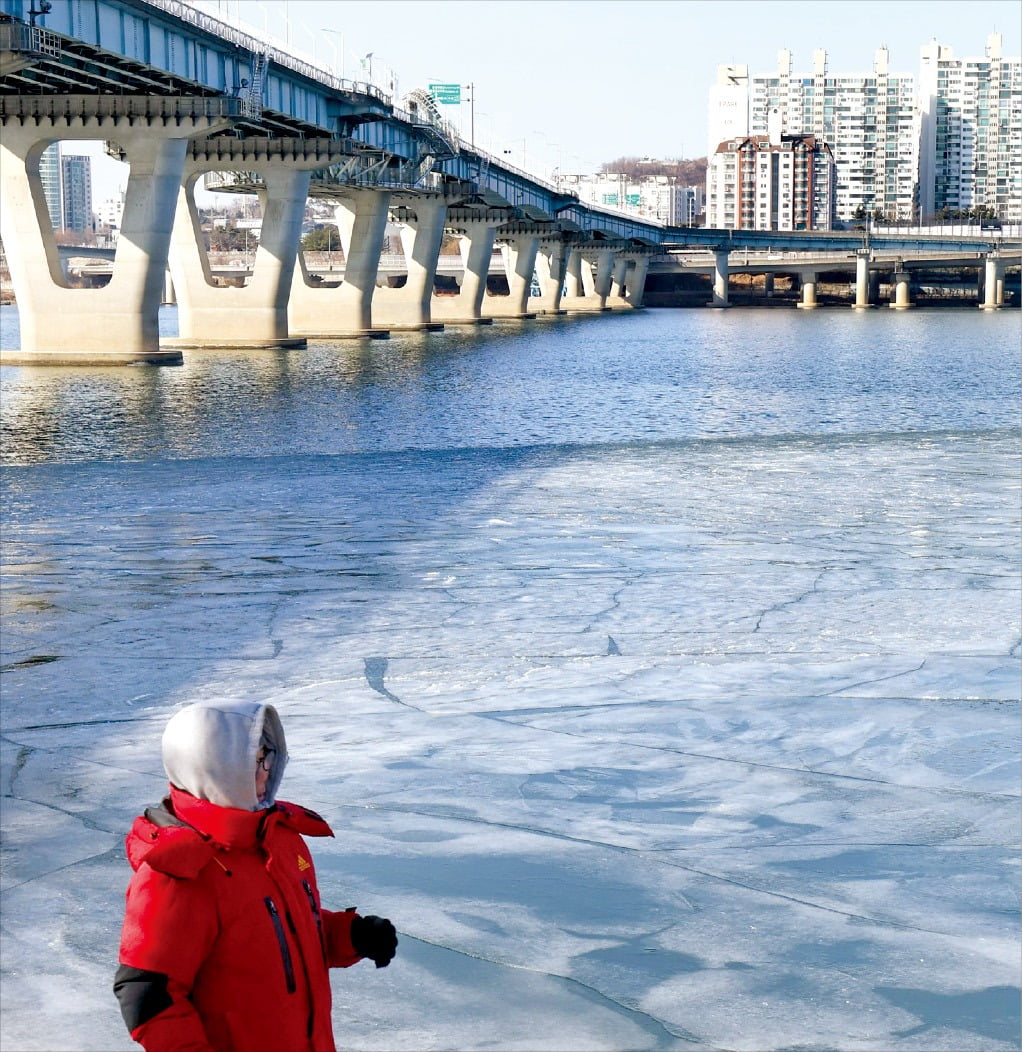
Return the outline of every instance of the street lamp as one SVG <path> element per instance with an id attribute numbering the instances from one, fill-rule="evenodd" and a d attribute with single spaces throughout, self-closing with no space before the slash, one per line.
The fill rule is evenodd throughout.
<path id="1" fill-rule="evenodd" d="M 51 0 L 38 0 L 38 9 L 35 5 L 35 0 L 32 0 L 29 11 L 30 21 L 30 26 L 35 27 L 37 16 L 43 16 L 50 13 L 52 6 Z"/>

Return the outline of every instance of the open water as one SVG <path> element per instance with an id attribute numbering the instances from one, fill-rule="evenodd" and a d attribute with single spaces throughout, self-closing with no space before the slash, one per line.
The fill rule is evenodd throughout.
<path id="1" fill-rule="evenodd" d="M 503 449 L 571 443 L 594 445 L 760 436 L 975 431 L 1017 426 L 1019 419 L 1019 312 L 850 310 L 692 309 L 504 324 L 432 334 L 397 334 L 387 341 L 312 342 L 306 350 L 282 352 L 187 351 L 184 367 L 111 369 L 3 369 L 3 455 L 6 463 L 356 453 L 406 450 Z M 17 346 L 15 308 L 0 308 L 0 341 Z M 164 308 L 162 323 L 167 333 L 176 332 L 175 308 Z"/>

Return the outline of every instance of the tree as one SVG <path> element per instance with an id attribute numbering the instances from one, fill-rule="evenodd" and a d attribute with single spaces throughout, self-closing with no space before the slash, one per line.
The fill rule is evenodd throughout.
<path id="1" fill-rule="evenodd" d="M 621 157 L 615 160 L 603 163 L 600 168 L 600 174 L 622 174 L 629 178 L 636 181 L 653 176 L 665 176 L 675 178 L 678 185 L 704 185 L 706 180 L 707 158 L 664 160 L 650 158 L 628 157 Z"/>
<path id="2" fill-rule="evenodd" d="M 244 252 L 248 244 L 254 245 L 254 242 L 250 242 L 246 231 L 238 230 L 235 219 L 229 219 L 222 225 L 215 225 L 208 233 L 208 250 L 212 252 L 228 253 L 235 252 Z"/>
<path id="3" fill-rule="evenodd" d="M 329 224 L 316 228 L 302 238 L 301 246 L 304 251 L 319 252 L 341 251 L 341 243 L 337 227 Z"/>

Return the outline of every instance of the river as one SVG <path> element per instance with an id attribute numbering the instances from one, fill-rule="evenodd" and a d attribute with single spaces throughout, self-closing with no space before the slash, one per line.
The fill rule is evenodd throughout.
<path id="1" fill-rule="evenodd" d="M 392 916 L 400 934 L 399 958 L 383 972 L 361 966 L 334 975 L 337 1044 L 347 1049 L 826 1049 L 1008 1052 L 1019 1035 L 1020 405 L 1020 312 L 732 309 L 552 319 L 269 352 L 187 352 L 182 367 L 0 368 L 3 469 L 3 728 L 4 1046 L 24 1050 L 131 1048 L 110 991 L 127 870 L 122 839 L 135 814 L 165 791 L 158 741 L 168 715 L 193 699 L 235 696 L 271 701 L 280 708 L 292 753 L 282 795 L 321 811 L 339 835 L 314 851 L 325 904 Z M 16 340 L 14 309 L 0 307 L 0 340 Z"/>

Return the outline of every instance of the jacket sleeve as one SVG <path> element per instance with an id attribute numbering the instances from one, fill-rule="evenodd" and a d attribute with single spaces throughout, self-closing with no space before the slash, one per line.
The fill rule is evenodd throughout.
<path id="1" fill-rule="evenodd" d="M 200 1018 L 189 998 L 195 976 L 211 949 L 216 935 L 215 906 L 204 892 L 199 881 L 173 877 L 153 870 L 143 863 L 129 885 L 119 955 L 120 963 L 113 987 L 130 1034 L 148 1052 L 213 1052 Z"/>
<path id="2" fill-rule="evenodd" d="M 355 951 L 351 939 L 351 923 L 358 915 L 353 908 L 340 912 L 322 910 L 325 938 L 327 963 L 328 967 L 349 967 L 362 959 Z"/>

